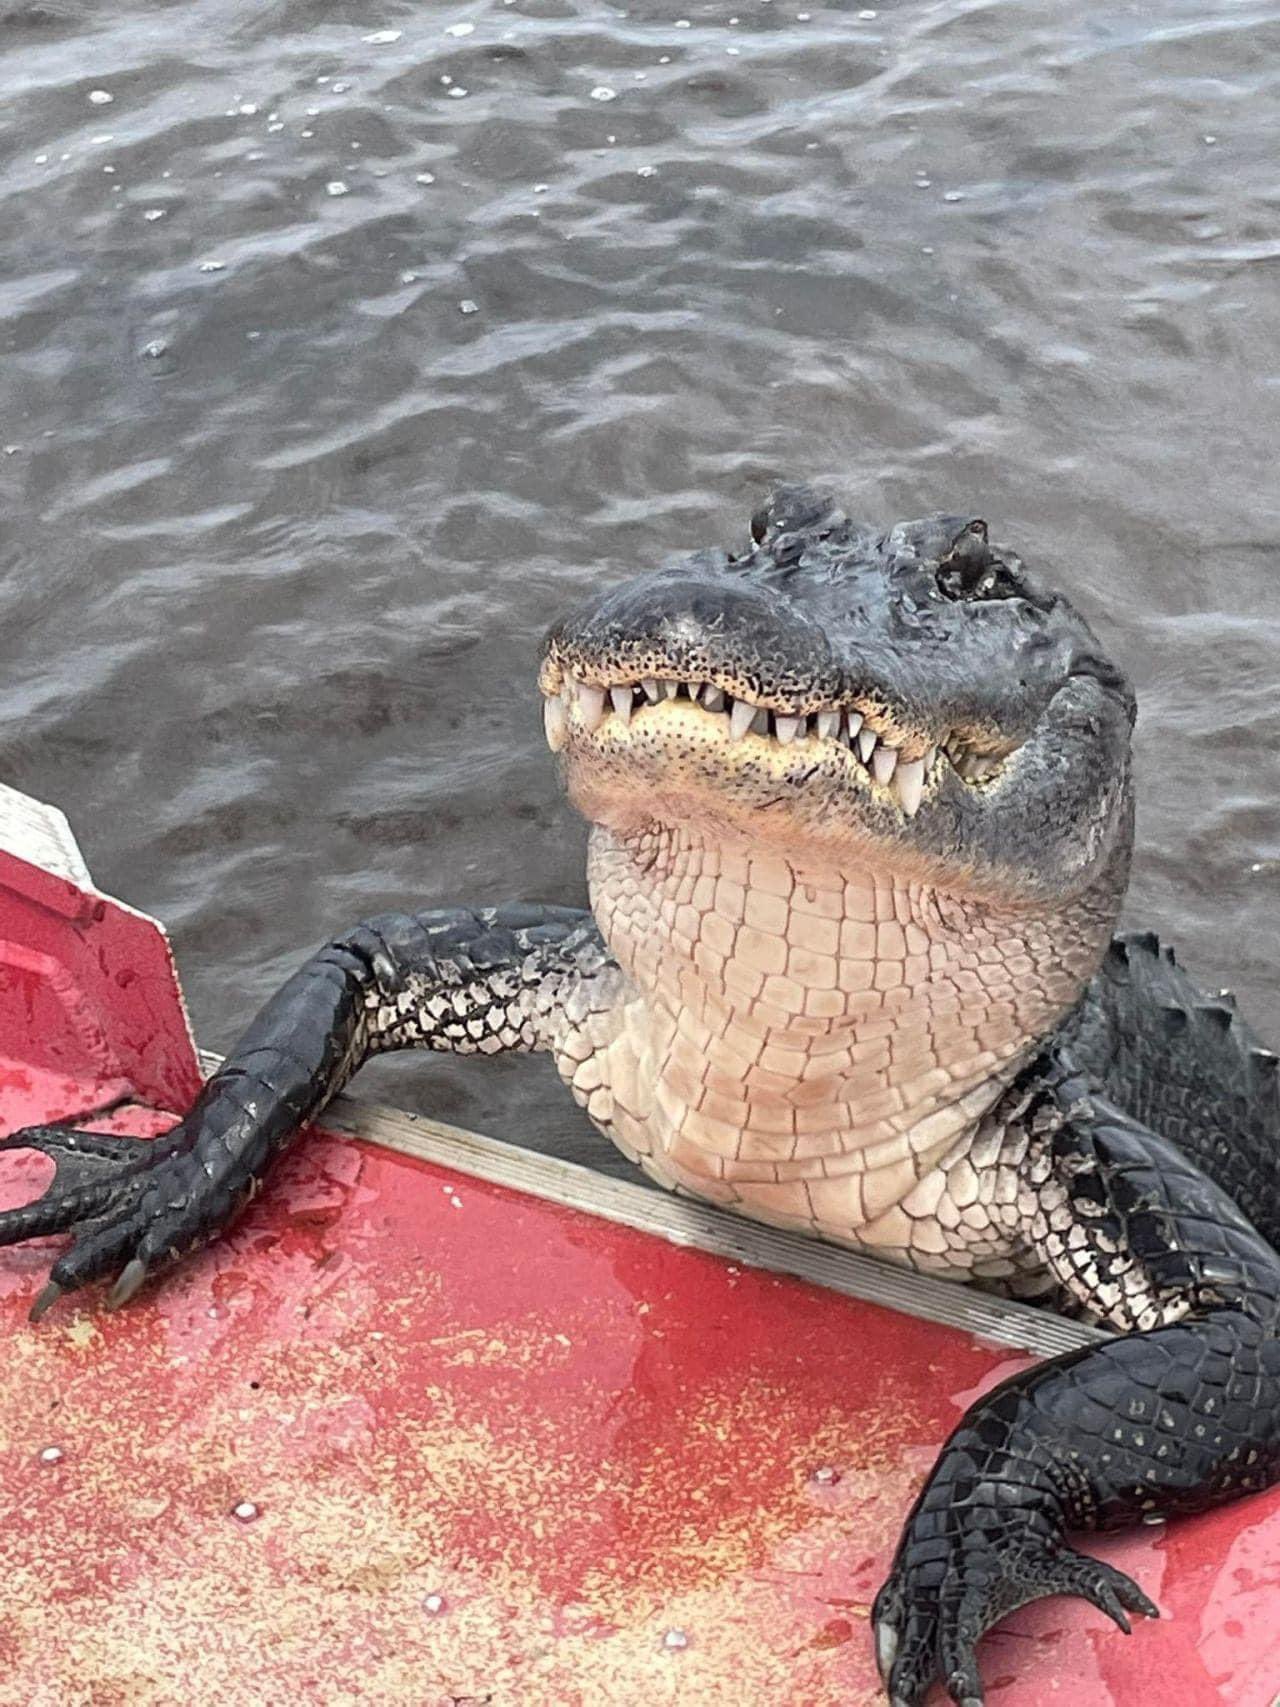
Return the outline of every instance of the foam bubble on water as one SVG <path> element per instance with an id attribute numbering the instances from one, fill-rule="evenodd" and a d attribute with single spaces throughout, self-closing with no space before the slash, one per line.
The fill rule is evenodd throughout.
<path id="1" fill-rule="evenodd" d="M 94 105 L 104 105 L 113 103 L 114 97 L 108 90 L 96 89 L 89 92 L 88 101 Z"/>
<path id="2" fill-rule="evenodd" d="M 349 192 L 349 187 L 344 181 L 338 180 L 333 180 L 326 184 L 326 193 L 331 196 L 338 197 L 345 195 Z"/>

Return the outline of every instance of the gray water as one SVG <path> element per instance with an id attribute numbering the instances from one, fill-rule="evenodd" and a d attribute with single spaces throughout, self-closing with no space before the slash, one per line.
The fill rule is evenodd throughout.
<path id="1" fill-rule="evenodd" d="M 313 0 L 0 0 L 0 503 L 0 777 L 66 808 L 100 884 L 169 922 L 202 1041 L 220 1048 L 308 948 L 372 910 L 461 899 L 582 901 L 584 832 L 558 796 L 532 685 L 540 633 L 587 589 L 701 544 L 734 544 L 771 479 L 804 476 L 835 485 L 852 511 L 880 523 L 942 507 L 975 513 L 1068 589 L 1139 683 L 1141 818 L 1130 916 L 1168 932 L 1209 987 L 1232 983 L 1263 1032 L 1280 1038 L 1280 700 L 1280 492 L 1280 4 L 1201 0 L 823 5 L 767 0 L 615 7 L 591 2 L 316 5 Z M 393 1094 L 444 1117 L 602 1162 L 608 1159 L 542 1063 L 426 1060 L 394 1073 Z"/>

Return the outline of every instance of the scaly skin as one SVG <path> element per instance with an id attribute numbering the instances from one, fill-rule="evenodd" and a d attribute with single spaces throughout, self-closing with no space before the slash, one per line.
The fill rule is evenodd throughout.
<path id="1" fill-rule="evenodd" d="M 1131 848 L 1130 689 L 1071 607 L 988 544 L 984 523 L 940 517 L 873 534 L 804 488 L 783 489 L 754 520 L 748 554 L 706 553 L 605 594 L 550 636 L 541 674 L 548 737 L 591 832 L 591 914 L 556 908 L 457 909 L 375 919 L 325 947 L 274 997 L 175 1131 L 149 1145 L 42 1127 L 4 1142 L 53 1155 L 58 1172 L 44 1199 L 0 1217 L 0 1244 L 63 1230 L 74 1233 L 32 1315 L 75 1286 L 112 1276 L 111 1305 L 225 1226 L 290 1140 L 372 1053 L 409 1046 L 470 1053 L 546 1049 L 593 1121 L 661 1183 L 926 1270 L 1052 1302 L 1110 1325 L 1126 1337 L 1028 1370 L 971 1407 L 920 1494 L 875 1611 L 877 1655 L 895 1707 L 917 1707 L 939 1677 L 958 1703 L 983 1699 L 974 1646 L 1013 1607 L 1050 1592 L 1082 1594 L 1117 1619 L 1156 1610 L 1134 1583 L 1066 1546 L 1067 1533 L 1199 1508 L 1280 1477 L 1280 1219 L 1277 1066 L 1225 1003 L 1203 999 L 1151 937 L 1112 938 Z"/>

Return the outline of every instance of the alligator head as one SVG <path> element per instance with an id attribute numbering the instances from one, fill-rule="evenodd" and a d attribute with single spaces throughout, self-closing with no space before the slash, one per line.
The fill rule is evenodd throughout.
<path id="1" fill-rule="evenodd" d="M 1012 553 L 992 547 L 982 520 L 939 516 L 878 532 L 852 523 L 807 487 L 781 489 L 752 521 L 755 548 L 743 556 L 707 551 L 605 593 L 558 626 L 549 638 L 541 675 L 548 740 L 564 757 L 570 794 L 587 817 L 624 835 L 663 816 L 775 846 L 798 860 L 860 861 L 970 897 L 1059 903 L 1084 890 L 1127 844 L 1132 691 L 1070 602 L 1032 577 Z"/>

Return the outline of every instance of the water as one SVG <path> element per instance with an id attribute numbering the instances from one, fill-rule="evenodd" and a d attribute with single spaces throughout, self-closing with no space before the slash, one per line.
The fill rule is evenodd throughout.
<path id="1" fill-rule="evenodd" d="M 966 508 L 1067 586 L 1138 680 L 1141 843 L 1130 912 L 1170 934 L 1209 987 L 1232 983 L 1258 1025 L 1278 1039 L 1280 528 L 1280 184 L 1275 167 L 1280 5 L 1208 0 L 1063 8 L 1057 0 L 798 7 L 775 0 L 617 7 L 553 0 L 451 5 L 5 0 L 0 43 L 1 250 L 0 777 L 67 808 L 100 883 L 170 922 L 202 1041 L 221 1047 L 304 951 L 372 910 L 462 899 L 581 901 L 584 832 L 558 796 L 532 684 L 540 633 L 585 590 L 700 544 L 733 543 L 772 478 L 829 480 L 869 520 Z M 608 1163 L 544 1063 L 421 1059 L 373 1084 L 442 1117 Z"/>

